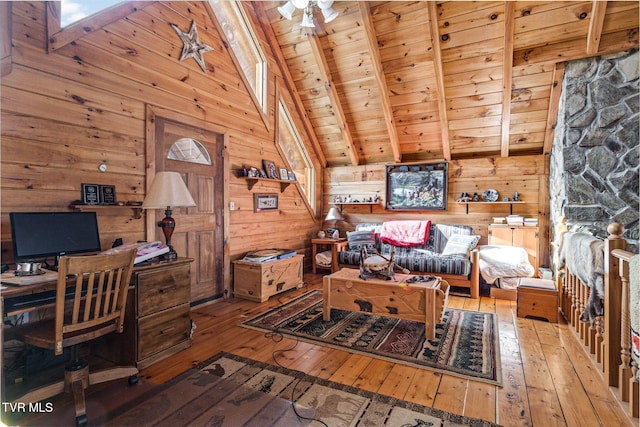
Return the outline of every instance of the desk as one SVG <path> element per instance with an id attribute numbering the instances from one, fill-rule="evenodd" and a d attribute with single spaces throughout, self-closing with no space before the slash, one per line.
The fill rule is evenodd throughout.
<path id="1" fill-rule="evenodd" d="M 135 365 L 140 369 L 190 346 L 190 265 L 191 259 L 181 258 L 171 262 L 162 262 L 134 267 L 128 297 L 123 333 L 102 337 L 93 350 L 97 354 L 121 365 Z M 17 315 L 55 306 L 55 299 L 36 304 L 17 307 L 11 305 L 10 301 L 18 297 L 33 296 L 47 296 L 47 292 L 55 292 L 57 281 L 57 274 L 45 274 L 42 280 L 32 284 L 20 286 L 2 285 L 6 287 L 0 291 L 0 309 L 3 315 Z M 0 369 L 3 369 L 5 324 L 0 325 Z M 170 328 L 171 332 L 167 334 L 166 328 Z M 117 354 L 112 353 L 114 349 L 118 350 Z M 6 311 L 5 305 L 11 310 Z"/>

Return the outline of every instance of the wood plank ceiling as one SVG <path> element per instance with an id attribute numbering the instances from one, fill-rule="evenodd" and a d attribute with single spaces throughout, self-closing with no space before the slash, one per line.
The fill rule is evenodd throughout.
<path id="1" fill-rule="evenodd" d="M 283 1 L 253 2 L 269 36 L 277 57 L 286 63 L 285 84 L 293 85 L 299 94 L 300 108 L 309 120 L 327 166 L 456 159 L 477 156 L 506 156 L 549 153 L 561 87 L 564 61 L 638 48 L 638 1 L 511 1 L 437 2 L 415 1 L 336 1 L 333 6 L 340 16 L 325 24 L 319 9 L 314 10 L 315 29 L 300 27 L 303 10 L 296 10 L 290 22 L 276 11 Z"/>

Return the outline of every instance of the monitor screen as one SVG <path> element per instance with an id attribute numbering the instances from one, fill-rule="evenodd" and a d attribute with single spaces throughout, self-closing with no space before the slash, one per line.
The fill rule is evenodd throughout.
<path id="1" fill-rule="evenodd" d="M 15 261 L 26 261 L 30 260 L 37 261 L 53 256 L 82 253 L 99 252 L 101 249 L 96 212 L 59 212 L 17 213 L 10 213 L 10 220 Z"/>

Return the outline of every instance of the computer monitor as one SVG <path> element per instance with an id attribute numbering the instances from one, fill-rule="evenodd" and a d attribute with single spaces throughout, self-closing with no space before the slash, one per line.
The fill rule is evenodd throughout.
<path id="1" fill-rule="evenodd" d="M 55 265 L 61 255 L 99 252 L 101 249 L 96 212 L 11 212 L 10 216 L 11 230 L 15 262 L 28 261 L 45 261 L 49 257 L 55 257 Z"/>

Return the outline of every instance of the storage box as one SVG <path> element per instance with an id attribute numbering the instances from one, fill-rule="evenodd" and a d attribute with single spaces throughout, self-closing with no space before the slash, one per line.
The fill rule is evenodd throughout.
<path id="1" fill-rule="evenodd" d="M 555 284 L 552 280 L 533 278 L 520 278 L 517 288 L 517 316 L 522 318 L 545 319 L 553 323 L 557 323 L 558 319 L 558 293 Z"/>
<path id="2" fill-rule="evenodd" d="M 234 261 L 234 295 L 241 298 L 259 302 L 266 302 L 270 296 L 290 289 L 303 286 L 303 255 L 297 254 L 290 258 L 282 259 L 274 261 L 261 263 L 255 263 L 242 260 Z"/>

